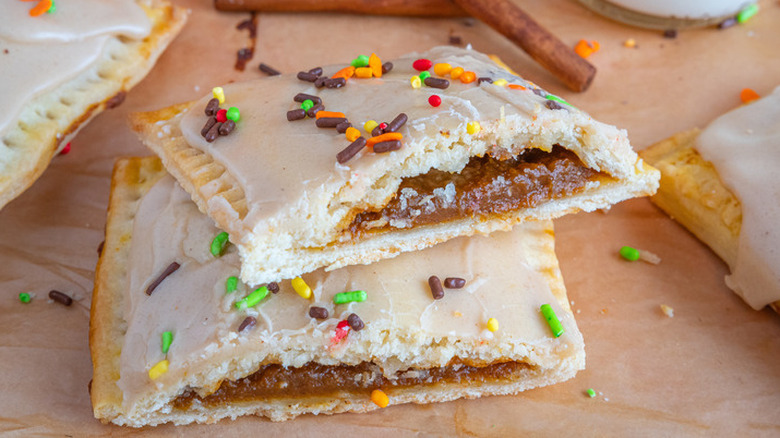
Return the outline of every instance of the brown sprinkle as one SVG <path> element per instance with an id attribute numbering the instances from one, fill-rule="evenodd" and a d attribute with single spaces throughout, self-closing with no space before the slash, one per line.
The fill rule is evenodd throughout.
<path id="1" fill-rule="evenodd" d="M 317 79 L 314 83 L 315 87 L 317 88 L 321 88 L 325 86 L 325 81 L 329 78 L 322 76 L 321 76 L 317 78 Z"/>
<path id="2" fill-rule="evenodd" d="M 348 128 L 353 126 L 352 125 L 349 121 L 348 121 L 346 121 L 341 123 L 336 126 L 336 129 L 338 133 L 345 133 Z"/>
<path id="3" fill-rule="evenodd" d="M 272 282 L 267 285 L 268 290 L 275 294 L 279 292 L 279 286 L 277 282 Z"/>
<path id="4" fill-rule="evenodd" d="M 392 62 L 384 62 L 386 63 L 382 64 L 382 73 L 385 74 L 390 72 L 393 68 L 393 66 Z"/>
<path id="5" fill-rule="evenodd" d="M 207 142 L 213 142 L 219 135 L 219 131 L 222 125 L 222 123 L 218 122 L 214 124 L 213 124 L 207 133 L 206 132 L 205 138 Z"/>
<path id="6" fill-rule="evenodd" d="M 408 121 L 408 117 L 405 113 L 401 113 L 388 124 L 384 131 L 387 132 L 396 132 Z"/>
<path id="7" fill-rule="evenodd" d="M 365 147 L 367 142 L 363 136 L 359 137 L 353 142 L 343 150 L 337 154 L 337 160 L 340 165 L 348 161 L 352 158 Z"/>
<path id="8" fill-rule="evenodd" d="M 424 84 L 429 87 L 441 89 L 445 89 L 449 87 L 450 83 L 448 80 L 440 78 L 429 77 L 424 80 Z"/>
<path id="9" fill-rule="evenodd" d="M 482 84 L 483 82 L 492 83 L 493 83 L 493 80 L 491 78 L 487 77 L 481 77 L 477 79 L 478 84 Z"/>
<path id="10" fill-rule="evenodd" d="M 300 80 L 308 82 L 315 82 L 318 77 L 318 76 L 312 73 L 302 71 L 297 73 L 297 78 Z"/>
<path id="11" fill-rule="evenodd" d="M 251 316 L 247 316 L 242 322 L 238 328 L 238 332 L 243 332 L 244 330 L 251 329 L 255 326 L 257 321 L 256 318 L 255 318 Z"/>
<path id="12" fill-rule="evenodd" d="M 329 317 L 329 313 L 327 309 L 323 307 L 313 306 L 309 309 L 309 315 L 311 318 L 320 319 L 326 319 Z"/>
<path id="13" fill-rule="evenodd" d="M 229 119 L 225 122 L 220 125 L 219 130 L 219 134 L 223 136 L 229 135 L 235 128 L 236 126 L 235 122 Z"/>
<path id="14" fill-rule="evenodd" d="M 451 289 L 459 289 L 465 286 L 466 280 L 462 278 L 454 277 L 449 277 L 444 279 L 444 287 Z"/>
<path id="15" fill-rule="evenodd" d="M 213 125 L 217 123 L 217 122 L 216 118 L 212 116 L 208 119 L 204 125 L 204 126 L 201 131 L 201 134 L 204 138 L 206 135 L 213 126 Z"/>
<path id="16" fill-rule="evenodd" d="M 270 76 L 276 76 L 281 74 L 279 71 L 268 65 L 263 63 L 260 63 L 259 68 L 259 70 L 266 74 Z"/>
<path id="17" fill-rule="evenodd" d="M 216 98 L 212 98 L 207 104 L 206 108 L 205 109 L 205 114 L 208 116 L 216 116 L 217 113 L 219 109 L 219 104 L 220 106 L 219 100 Z"/>
<path id="18" fill-rule="evenodd" d="M 146 293 L 147 295 L 151 295 L 156 288 L 165 279 L 179 268 L 180 264 L 176 262 L 172 262 L 147 288 Z"/>
<path id="19" fill-rule="evenodd" d="M 287 120 L 290 121 L 300 120 L 305 118 L 306 116 L 306 111 L 302 109 L 294 109 L 296 110 L 291 110 L 287 112 Z"/>
<path id="20" fill-rule="evenodd" d="M 316 67 L 311 69 L 307 72 L 314 74 L 318 76 L 321 76 L 323 72 L 323 71 L 322 67 Z"/>
<path id="21" fill-rule="evenodd" d="M 554 110 L 565 109 L 565 107 L 557 102 L 553 100 L 546 100 L 545 104 L 549 109 Z"/>
<path id="22" fill-rule="evenodd" d="M 126 96 L 126 92 L 122 91 L 120 91 L 112 97 L 107 101 L 106 102 L 105 107 L 108 109 L 112 109 L 118 106 L 124 102 Z"/>
<path id="23" fill-rule="evenodd" d="M 73 301 L 71 297 L 63 293 L 56 290 L 52 290 L 48 293 L 49 298 L 66 306 L 70 306 Z"/>
<path id="24" fill-rule="evenodd" d="M 429 276 L 428 282 L 431 292 L 433 299 L 437 300 L 444 297 L 444 292 L 441 281 L 437 276 Z"/>
<path id="25" fill-rule="evenodd" d="M 543 90 L 538 88 L 533 88 L 532 91 L 536 94 L 541 97 L 546 97 L 547 93 Z"/>
<path id="26" fill-rule="evenodd" d="M 390 140 L 392 141 L 387 141 L 376 143 L 373 147 L 373 151 L 376 153 L 384 153 L 392 151 L 399 150 L 402 146 L 401 140 Z"/>
<path id="27" fill-rule="evenodd" d="M 339 78 L 331 78 L 324 80 L 324 84 L 326 88 L 340 88 L 346 85 L 346 79 L 342 77 L 337 77 Z"/>
<path id="28" fill-rule="evenodd" d="M 348 316 L 347 321 L 351 329 L 355 331 L 359 331 L 363 329 L 365 326 L 364 322 L 361 319 L 357 314 L 353 313 Z"/>
<path id="29" fill-rule="evenodd" d="M 316 126 L 322 128 L 335 128 L 339 124 L 347 121 L 347 119 L 343 117 L 323 117 L 316 120 Z"/>
<path id="30" fill-rule="evenodd" d="M 372 137 L 375 137 L 385 133 L 385 130 L 381 128 L 381 124 L 379 125 L 378 125 L 373 129 L 371 133 Z"/>
<path id="31" fill-rule="evenodd" d="M 303 102 L 306 100 L 311 100 L 314 104 L 318 104 L 322 103 L 322 101 L 320 97 L 311 95 L 304 93 L 300 93 L 295 96 L 294 96 L 293 100 L 296 102 Z"/>
<path id="32" fill-rule="evenodd" d="M 317 113 L 320 111 L 324 110 L 326 108 L 320 103 L 315 104 L 313 107 L 306 111 L 306 115 L 310 117 L 311 118 L 315 118 Z"/>

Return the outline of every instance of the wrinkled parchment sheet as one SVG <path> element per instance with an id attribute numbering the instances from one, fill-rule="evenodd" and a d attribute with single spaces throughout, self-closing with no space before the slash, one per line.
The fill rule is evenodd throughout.
<path id="1" fill-rule="evenodd" d="M 248 44 L 248 32 L 235 28 L 249 13 L 217 13 L 210 1 L 176 0 L 193 10 L 188 25 L 143 82 L 130 92 L 121 106 L 100 115 L 73 140 L 71 153 L 56 158 L 34 186 L 0 212 L 0 433 L 22 436 L 122 436 L 142 433 L 146 436 L 233 436 L 250 433 L 262 436 L 363 435 L 515 436 L 522 434 L 552 436 L 780 436 L 780 316 L 768 310 L 754 312 L 723 285 L 727 268 L 710 250 L 645 199 L 628 201 L 605 212 L 571 215 L 556 221 L 557 251 L 577 320 L 586 340 L 587 369 L 568 382 L 515 396 L 427 405 L 404 405 L 361 415 L 307 416 L 283 424 L 252 417 L 210 425 L 133 429 L 103 425 L 93 418 L 87 388 L 92 373 L 88 347 L 88 312 L 98 245 L 102 240 L 112 165 L 118 156 L 150 155 L 126 125 L 131 111 L 150 110 L 201 97 L 217 84 L 263 77 L 256 67 L 262 61 L 286 73 L 332 63 L 349 63 L 356 55 L 375 52 L 385 59 L 447 43 L 452 33 L 482 52 L 497 54 L 518 72 L 603 121 L 627 129 L 635 149 L 641 149 L 676 132 L 698 126 L 739 105 L 739 91 L 747 86 L 764 95 L 780 83 L 780 3 L 762 0 L 760 12 L 748 23 L 721 31 L 712 28 L 681 32 L 676 39 L 665 39 L 657 32 L 628 27 L 598 16 L 571 0 L 522 1 L 525 10 L 572 47 L 579 39 L 598 40 L 602 49 L 589 59 L 599 70 L 592 88 L 581 95 L 570 92 L 520 50 L 484 24 L 467 19 L 423 19 L 314 14 L 259 14 L 256 54 L 244 73 L 233 69 L 237 50 Z M 616 251 L 625 244 L 648 250 L 662 257 L 659 265 L 623 262 Z M 46 297 L 51 288 L 67 292 L 78 300 L 68 309 Z M 22 305 L 17 297 L 20 292 L 33 293 L 32 303 Z M 661 303 L 674 308 L 673 319 L 660 312 Z M 625 39 L 634 38 L 639 46 L 631 50 L 622 45 Z M 589 387 L 598 391 L 594 399 L 584 395 Z"/>

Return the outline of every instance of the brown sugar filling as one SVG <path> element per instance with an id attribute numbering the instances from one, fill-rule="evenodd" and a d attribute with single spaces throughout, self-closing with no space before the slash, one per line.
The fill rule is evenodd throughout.
<path id="1" fill-rule="evenodd" d="M 353 394 L 367 396 L 372 389 L 381 388 L 387 391 L 396 388 L 406 388 L 416 386 L 430 386 L 441 383 L 464 384 L 486 383 L 508 381 L 519 377 L 533 366 L 522 362 L 502 362 L 479 367 L 460 364 L 428 369 L 414 369 L 398 372 L 395 379 L 387 379 L 376 364 L 364 362 L 355 366 L 344 365 L 332 366 L 310 363 L 298 368 L 281 366 L 276 364 L 262 366 L 258 371 L 244 378 L 233 381 L 224 381 L 216 391 L 208 396 L 202 397 L 192 390 L 187 390 L 172 402 L 175 409 L 187 410 L 195 400 L 206 407 L 210 407 L 233 403 L 248 402 L 278 398 L 317 397 L 338 397 Z"/>
<path id="2" fill-rule="evenodd" d="M 549 153 L 536 148 L 527 150 L 515 157 L 501 160 L 489 156 L 473 157 L 461 172 L 453 173 L 432 169 L 427 174 L 403 179 L 395 197 L 382 210 L 361 212 L 353 219 L 348 229 L 353 235 L 392 228 L 406 228 L 449 221 L 462 218 L 504 213 L 523 208 L 534 207 L 546 201 L 571 195 L 583 189 L 587 183 L 605 175 L 585 166 L 576 155 L 556 144 Z"/>

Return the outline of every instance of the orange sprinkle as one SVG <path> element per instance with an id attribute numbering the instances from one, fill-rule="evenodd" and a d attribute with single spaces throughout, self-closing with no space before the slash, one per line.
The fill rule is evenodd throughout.
<path id="1" fill-rule="evenodd" d="M 38 4 L 29 11 L 29 15 L 35 17 L 39 16 L 47 12 L 51 8 L 52 4 L 52 0 L 41 0 Z"/>
<path id="2" fill-rule="evenodd" d="M 475 81 L 476 79 L 476 75 L 474 72 L 470 71 L 466 71 L 461 74 L 459 78 L 462 83 L 467 84 Z"/>
<path id="3" fill-rule="evenodd" d="M 389 132 L 391 133 L 380 134 L 382 135 L 372 137 L 367 140 L 367 146 L 372 148 L 374 144 L 387 141 L 400 140 L 403 138 L 402 134 L 395 132 Z"/>
<path id="4" fill-rule="evenodd" d="M 374 389 L 370 395 L 371 401 L 381 408 L 387 407 L 389 403 L 389 398 L 385 392 L 379 389 Z"/>
<path id="5" fill-rule="evenodd" d="M 521 90 L 526 90 L 526 87 L 523 86 L 518 84 L 508 84 L 507 87 L 512 89 Z"/>
<path id="6" fill-rule="evenodd" d="M 355 71 L 355 67 L 351 66 L 346 67 L 340 70 L 332 76 L 330 77 L 333 78 L 337 78 L 341 77 L 347 80 L 353 76 Z"/>
<path id="7" fill-rule="evenodd" d="M 347 140 L 351 142 L 355 141 L 359 137 L 361 136 L 360 131 L 354 127 L 350 127 L 346 129 L 345 134 Z"/>
<path id="8" fill-rule="evenodd" d="M 327 111 L 320 111 L 316 113 L 316 119 L 319 119 L 325 117 L 342 118 L 346 118 L 345 114 L 341 112 Z"/>
<path id="9" fill-rule="evenodd" d="M 581 39 L 576 45 L 574 49 L 577 54 L 583 58 L 587 58 L 600 49 L 600 44 L 594 40 L 588 41 Z"/>
<path id="10" fill-rule="evenodd" d="M 360 78 L 371 78 L 373 74 L 373 69 L 369 67 L 362 67 L 360 68 L 356 68 L 354 73 L 355 77 Z"/>
<path id="11" fill-rule="evenodd" d="M 464 69 L 461 67 L 454 67 L 450 72 L 452 79 L 457 79 L 464 73 Z"/>
<path id="12" fill-rule="evenodd" d="M 382 62 L 380 58 L 374 53 L 372 53 L 369 58 L 369 67 L 372 71 L 374 77 L 378 78 L 382 78 Z"/>
<path id="13" fill-rule="evenodd" d="M 744 88 L 740 93 L 740 98 L 743 103 L 747 103 L 751 102 L 760 98 L 760 95 L 753 90 L 749 88 Z"/>

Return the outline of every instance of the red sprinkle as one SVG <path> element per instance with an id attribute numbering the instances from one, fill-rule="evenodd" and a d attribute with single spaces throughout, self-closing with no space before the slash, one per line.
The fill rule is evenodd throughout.
<path id="1" fill-rule="evenodd" d="M 350 328 L 347 320 L 341 320 L 337 325 L 335 331 L 335 335 L 331 339 L 331 344 L 337 344 L 347 336 Z"/>
<path id="2" fill-rule="evenodd" d="M 380 130 L 385 131 L 383 130 L 387 129 L 388 124 L 384 122 L 383 122 L 378 125 L 378 126 Z"/>
<path id="3" fill-rule="evenodd" d="M 434 107 L 439 107 L 442 101 L 441 98 L 437 95 L 431 95 L 428 100 L 429 104 Z"/>
<path id="4" fill-rule="evenodd" d="M 413 68 L 418 71 L 424 71 L 429 70 L 432 66 L 433 64 L 431 60 L 425 59 L 419 59 L 413 62 Z"/>
<path id="5" fill-rule="evenodd" d="M 64 155 L 70 152 L 71 148 L 71 142 L 68 142 L 65 147 L 61 150 L 60 155 Z"/>
<path id="6" fill-rule="evenodd" d="M 221 109 L 217 111 L 216 117 L 217 121 L 221 123 L 223 123 L 227 121 L 227 110 L 225 109 Z"/>

